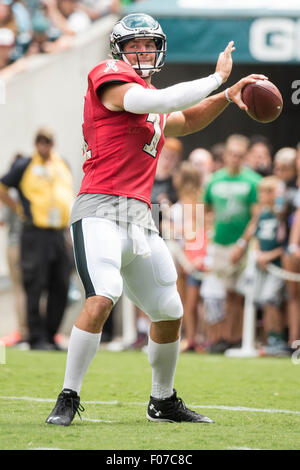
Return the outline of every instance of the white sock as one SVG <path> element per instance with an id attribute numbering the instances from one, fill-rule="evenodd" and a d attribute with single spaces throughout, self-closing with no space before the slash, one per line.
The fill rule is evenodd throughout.
<path id="1" fill-rule="evenodd" d="M 151 396 L 160 399 L 169 398 L 173 393 L 173 389 L 174 379 L 177 361 L 179 354 L 180 344 L 179 340 L 171 343 L 159 344 L 153 341 L 149 336 L 148 345 L 148 358 L 149 362 L 152 367 L 152 385 Z"/>
<path id="2" fill-rule="evenodd" d="M 71 334 L 69 342 L 66 367 L 64 382 L 63 387 L 69 389 L 76 391 L 79 395 L 82 383 L 89 366 L 98 349 L 101 338 L 101 333 L 97 334 L 87 332 L 78 328 L 74 324 Z"/>

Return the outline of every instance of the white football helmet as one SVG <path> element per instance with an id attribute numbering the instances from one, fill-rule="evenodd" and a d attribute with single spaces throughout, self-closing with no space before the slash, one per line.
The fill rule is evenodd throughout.
<path id="1" fill-rule="evenodd" d="M 110 38 L 110 45 L 113 58 L 125 61 L 126 63 L 130 64 L 123 50 L 125 44 L 128 40 L 136 38 L 150 38 L 154 40 L 156 45 L 156 51 L 148 51 L 156 54 L 155 62 L 153 66 L 149 65 L 142 64 L 141 65 L 138 54 L 142 51 L 130 52 L 130 54 L 136 54 L 137 60 L 137 64 L 132 67 L 141 72 L 141 76 L 145 77 L 149 76 L 156 72 L 159 72 L 165 63 L 166 47 L 166 37 L 159 23 L 149 15 L 141 13 L 134 13 L 126 16 L 117 22 L 113 28 Z"/>

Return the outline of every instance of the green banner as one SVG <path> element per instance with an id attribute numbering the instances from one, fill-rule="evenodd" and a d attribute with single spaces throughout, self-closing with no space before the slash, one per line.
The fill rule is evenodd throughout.
<path id="1" fill-rule="evenodd" d="M 157 18 L 167 36 L 168 45 L 167 62 L 194 63 L 215 63 L 219 54 L 230 40 L 234 40 L 236 48 L 234 59 L 236 63 L 300 63 L 300 0 L 238 0 L 222 1 L 212 0 L 206 3 L 199 0 L 145 0 L 141 2 L 136 2 L 127 7 L 124 13 L 142 12 L 147 13 Z"/>
<path id="2" fill-rule="evenodd" d="M 170 18 L 164 17 L 158 19 L 167 37 L 168 44 L 167 59 L 169 63 L 175 62 L 186 63 L 215 63 L 219 54 L 230 40 L 234 40 L 236 49 L 234 56 L 235 63 L 295 63 L 300 61 L 300 20 L 292 18 L 259 18 L 253 19 L 241 18 L 237 19 L 195 18 Z"/>

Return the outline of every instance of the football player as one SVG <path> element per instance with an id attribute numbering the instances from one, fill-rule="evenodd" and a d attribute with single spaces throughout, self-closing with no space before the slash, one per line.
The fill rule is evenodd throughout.
<path id="1" fill-rule="evenodd" d="M 157 90 L 151 83 L 151 77 L 164 66 L 166 51 L 166 38 L 158 22 L 147 14 L 129 14 L 115 24 L 111 34 L 111 50 L 113 58 L 100 63 L 88 74 L 88 88 L 85 100 L 83 131 L 85 141 L 84 150 L 85 156 L 83 181 L 71 215 L 71 228 L 76 266 L 86 292 L 86 302 L 71 332 L 63 388 L 51 413 L 45 421 L 50 424 L 70 425 L 76 413 L 82 410 L 79 396 L 83 379 L 98 348 L 104 323 L 123 291 L 151 320 L 148 348 L 148 357 L 152 370 L 152 388 L 146 415 L 150 421 L 213 423 L 211 419 L 188 409 L 173 389 L 175 370 L 179 352 L 180 330 L 183 311 L 176 285 L 177 273 L 171 256 L 152 219 L 150 197 L 158 158 L 164 143 L 164 136 L 182 136 L 199 131 L 211 122 L 233 101 L 242 109 L 247 109 L 241 98 L 241 89 L 247 84 L 266 77 L 259 75 L 250 75 L 226 90 L 212 96 L 207 97 L 228 79 L 232 68 L 233 41 L 219 54 L 215 73 L 207 77 Z"/>

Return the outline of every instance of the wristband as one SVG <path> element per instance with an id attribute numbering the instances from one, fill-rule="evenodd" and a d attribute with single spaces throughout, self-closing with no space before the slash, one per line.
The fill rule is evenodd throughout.
<path id="1" fill-rule="evenodd" d="M 221 86 L 223 82 L 223 80 L 221 76 L 218 72 L 215 72 L 213 75 L 217 82 L 218 86 Z"/>
<path id="2" fill-rule="evenodd" d="M 294 244 L 289 244 L 287 250 L 289 254 L 291 254 L 295 253 L 298 249 L 298 245 Z"/>
<path id="3" fill-rule="evenodd" d="M 239 238 L 236 243 L 236 245 L 243 249 L 246 248 L 247 244 L 246 240 L 242 238 Z"/>
<path id="4" fill-rule="evenodd" d="M 225 97 L 228 102 L 232 102 L 232 101 L 229 97 L 228 92 L 229 88 L 228 88 L 226 89 L 225 90 Z"/>

